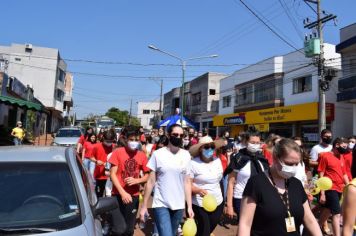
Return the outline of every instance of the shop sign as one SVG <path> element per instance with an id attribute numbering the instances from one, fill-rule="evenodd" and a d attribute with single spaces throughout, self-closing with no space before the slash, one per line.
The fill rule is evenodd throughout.
<path id="1" fill-rule="evenodd" d="M 318 119 L 318 103 L 310 103 L 306 104 L 296 105 L 290 106 L 273 108 L 254 111 L 246 112 L 246 123 L 249 124 L 270 123 L 285 122 L 297 121 L 316 120 Z"/>
<path id="2" fill-rule="evenodd" d="M 267 123 L 263 124 L 255 124 L 254 126 L 258 131 L 263 132 L 268 132 L 269 130 L 269 124 Z"/>
<path id="3" fill-rule="evenodd" d="M 223 122 L 224 124 L 225 125 L 235 125 L 244 124 L 245 122 L 245 117 L 241 116 L 232 116 L 234 117 L 230 117 L 224 118 Z"/>

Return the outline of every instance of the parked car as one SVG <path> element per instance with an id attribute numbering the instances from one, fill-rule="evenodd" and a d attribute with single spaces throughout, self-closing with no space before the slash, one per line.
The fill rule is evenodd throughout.
<path id="1" fill-rule="evenodd" d="M 95 236 L 102 235 L 102 230 L 101 223 L 98 219 L 99 215 L 117 208 L 118 204 L 116 198 L 96 198 L 93 182 L 79 160 L 76 156 L 73 148 L 57 147 L 39 147 L 29 146 L 13 147 L 4 147 L 0 149 L 0 183 L 2 195 L 0 193 L 0 235 L 10 234 L 21 235 L 38 234 L 56 236 L 68 235 Z"/>
<path id="2" fill-rule="evenodd" d="M 80 137 L 83 133 L 81 128 L 77 127 L 64 127 L 59 129 L 54 138 L 52 145 L 57 146 L 73 146 L 77 145 L 78 141 Z"/>

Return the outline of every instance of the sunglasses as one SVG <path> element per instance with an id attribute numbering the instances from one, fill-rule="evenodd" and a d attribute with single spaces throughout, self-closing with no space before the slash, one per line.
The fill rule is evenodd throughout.
<path id="1" fill-rule="evenodd" d="M 177 137 L 183 138 L 184 136 L 184 134 L 182 134 L 173 133 L 170 135 L 176 137 L 179 138 Z"/>
<path id="2" fill-rule="evenodd" d="M 203 149 L 207 149 L 205 150 L 210 149 L 215 149 L 215 144 L 211 143 L 213 144 L 207 144 L 203 145 Z"/>

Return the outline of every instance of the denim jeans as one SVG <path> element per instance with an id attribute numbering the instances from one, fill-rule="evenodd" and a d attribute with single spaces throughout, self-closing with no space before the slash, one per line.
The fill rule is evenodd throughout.
<path id="1" fill-rule="evenodd" d="M 22 140 L 18 138 L 15 137 L 13 140 L 15 146 L 22 145 Z"/>
<path id="2" fill-rule="evenodd" d="M 95 163 L 90 160 L 91 159 L 85 158 L 84 157 L 83 164 L 83 165 L 91 175 L 93 177 L 95 167 Z"/>
<path id="3" fill-rule="evenodd" d="M 155 223 L 157 227 L 159 235 L 162 236 L 176 236 L 177 231 L 179 224 L 182 219 L 184 211 L 184 209 L 175 210 L 171 210 L 167 208 L 161 207 L 157 208 L 153 208 L 154 217 Z"/>

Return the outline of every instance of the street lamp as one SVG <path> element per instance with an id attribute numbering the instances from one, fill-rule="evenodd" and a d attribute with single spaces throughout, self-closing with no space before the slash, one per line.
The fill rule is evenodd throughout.
<path id="1" fill-rule="evenodd" d="M 185 75 L 186 65 L 187 61 L 202 59 L 209 58 L 214 58 L 219 56 L 215 54 L 212 55 L 195 57 L 184 59 L 177 56 L 171 53 L 160 49 L 153 45 L 148 45 L 148 48 L 162 53 L 174 58 L 180 61 L 182 68 L 182 84 L 181 93 L 180 116 L 180 122 L 183 127 L 183 123 L 184 105 L 184 91 Z"/>

